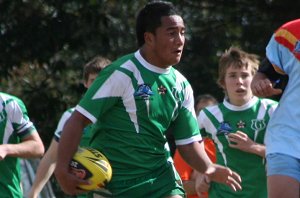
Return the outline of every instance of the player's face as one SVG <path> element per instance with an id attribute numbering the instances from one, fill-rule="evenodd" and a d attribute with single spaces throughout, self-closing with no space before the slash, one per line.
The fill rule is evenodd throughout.
<path id="1" fill-rule="evenodd" d="M 249 66 L 248 68 L 244 67 L 240 68 L 231 66 L 227 69 L 225 76 L 224 85 L 224 89 L 225 89 L 229 99 L 229 102 L 234 105 L 239 106 L 243 105 L 249 101 L 252 97 L 253 95 L 250 86 L 253 76 L 251 72 L 251 68 Z"/>
<path id="2" fill-rule="evenodd" d="M 157 28 L 155 34 L 150 33 L 151 35 L 151 48 L 152 52 L 151 63 L 156 66 L 163 68 L 176 64 L 180 61 L 185 41 L 185 28 L 183 20 L 180 16 L 176 15 L 170 16 L 165 16 L 161 18 L 161 27 Z"/>
<path id="3" fill-rule="evenodd" d="M 98 75 L 99 74 L 94 73 L 96 74 L 89 74 L 88 80 L 84 83 L 84 86 L 87 88 L 89 88 Z"/>

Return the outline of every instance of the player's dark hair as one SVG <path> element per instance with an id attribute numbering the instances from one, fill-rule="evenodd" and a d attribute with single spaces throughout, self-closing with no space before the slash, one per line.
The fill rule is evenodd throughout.
<path id="1" fill-rule="evenodd" d="M 144 37 L 144 33 L 146 32 L 150 32 L 154 34 L 156 29 L 161 26 L 161 18 L 164 16 L 179 15 L 179 13 L 171 2 L 161 1 L 154 1 L 147 4 L 146 5 L 138 14 L 136 21 L 136 31 L 138 46 L 141 47 L 145 42 Z"/>

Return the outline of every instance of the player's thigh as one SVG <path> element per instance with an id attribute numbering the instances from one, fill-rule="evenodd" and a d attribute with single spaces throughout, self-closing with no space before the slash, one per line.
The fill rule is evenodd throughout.
<path id="1" fill-rule="evenodd" d="M 290 198 L 299 198 L 299 191 L 300 185 L 299 187 L 300 177 L 300 159 L 288 155 L 277 153 L 272 154 L 268 154 L 266 158 L 267 158 L 267 165 L 268 187 L 268 194 L 269 198 L 283 198 L 281 197 Z"/>
<path id="2" fill-rule="evenodd" d="M 293 178 L 299 182 L 300 182 L 300 159 L 285 154 L 277 153 L 271 153 L 273 154 L 269 154 L 266 156 L 267 162 L 267 175 L 268 177 L 271 176 L 279 175 L 286 176 Z"/>
<path id="3" fill-rule="evenodd" d="M 297 180 L 291 177 L 282 175 L 271 175 L 273 176 L 268 176 L 268 197 L 271 198 L 299 198 L 299 187 L 300 189 L 299 183 Z"/>

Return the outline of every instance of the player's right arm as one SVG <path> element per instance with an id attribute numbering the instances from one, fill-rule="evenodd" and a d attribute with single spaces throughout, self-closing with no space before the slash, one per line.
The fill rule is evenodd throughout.
<path id="1" fill-rule="evenodd" d="M 56 165 L 57 153 L 58 146 L 58 142 L 57 141 L 53 139 L 47 151 L 42 159 L 39 164 L 36 174 L 34 182 L 30 190 L 28 197 L 31 198 L 37 198 L 42 189 L 45 185 L 53 173 Z"/>
<path id="2" fill-rule="evenodd" d="M 176 148 L 175 153 L 173 158 L 174 162 L 174 165 L 177 171 L 181 178 L 183 185 L 184 188 L 187 194 L 187 195 L 191 195 L 196 194 L 195 187 L 195 183 L 191 176 L 193 171 L 193 170 L 182 158 L 177 149 Z"/>
<path id="3" fill-rule="evenodd" d="M 259 69 L 254 76 L 252 81 L 251 83 L 251 87 L 253 94 L 259 97 L 267 97 L 281 94 L 284 87 L 280 86 L 279 85 L 277 89 L 277 85 L 281 82 L 279 81 L 285 81 L 284 76 L 284 72 L 283 72 L 269 61 L 266 57 L 261 63 Z M 280 71 L 280 73 L 277 72 Z M 277 69 L 274 68 L 276 67 Z"/>
<path id="4" fill-rule="evenodd" d="M 274 88 L 272 83 L 269 79 L 264 73 L 258 72 L 257 72 L 253 78 L 251 85 L 251 87 L 253 94 L 259 97 L 267 97 L 275 95 L 278 95 L 282 93 L 282 91 L 283 90 Z"/>
<path id="5" fill-rule="evenodd" d="M 64 126 L 60 141 L 58 148 L 57 163 L 55 171 L 55 176 L 63 191 L 67 194 L 74 195 L 79 193 L 83 193 L 84 191 L 78 189 L 77 186 L 81 184 L 89 185 L 89 182 L 78 178 L 69 172 L 69 164 L 78 147 L 83 130 L 85 126 L 91 123 L 91 121 L 83 115 L 76 110 L 75 110 Z"/>

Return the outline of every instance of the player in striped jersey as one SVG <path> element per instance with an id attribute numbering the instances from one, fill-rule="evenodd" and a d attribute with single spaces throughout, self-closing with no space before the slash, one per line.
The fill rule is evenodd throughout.
<path id="1" fill-rule="evenodd" d="M 266 127 L 270 117 L 277 106 L 277 102 L 269 99 L 264 99 L 253 96 L 250 86 L 253 76 L 257 71 L 259 62 L 257 56 L 245 52 L 238 48 L 232 47 L 221 56 L 219 63 L 219 72 L 218 83 L 223 89 L 225 93 L 225 98 L 223 102 L 214 106 L 208 107 L 201 111 L 198 120 L 202 136 L 209 136 L 214 141 L 217 151 L 217 163 L 228 167 L 240 174 L 242 181 L 242 190 L 237 192 L 233 191 L 223 184 L 212 182 L 209 189 L 209 198 L 236 198 L 240 197 L 247 198 L 267 198 L 267 190 L 265 166 L 265 152 L 264 139 Z M 201 184 L 207 184 L 207 180 L 202 180 Z"/>
<path id="2" fill-rule="evenodd" d="M 299 106 L 300 102 L 299 98 L 300 92 L 300 19 L 296 19 L 285 24 L 275 31 L 266 48 L 266 57 L 270 64 L 263 65 L 255 77 L 252 86 L 253 93 L 259 96 L 269 96 L 282 93 L 279 103 L 279 107 L 274 113 L 268 125 L 266 137 L 267 171 L 268 179 L 268 190 L 270 198 L 299 198 L 300 180 L 300 119 L 300 110 Z M 288 76 L 288 82 L 283 92 L 281 87 L 278 88 L 278 82 L 282 81 L 279 74 Z"/>
<path id="3" fill-rule="evenodd" d="M 74 112 L 65 126 L 60 140 L 57 166 L 55 171 L 57 179 L 65 192 L 69 194 L 75 194 L 81 192 L 76 186 L 81 183 L 87 185 L 87 181 L 81 180 L 68 173 L 68 164 L 78 145 L 83 128 L 92 121 L 94 124 L 91 146 L 102 152 L 110 160 L 113 171 L 112 181 L 104 187 L 112 193 L 111 197 L 151 197 L 156 198 L 167 197 L 178 198 L 184 196 L 184 192 L 172 163 L 167 160 L 165 146 L 166 140 L 165 133 L 172 124 L 177 147 L 186 161 L 193 167 L 199 171 L 208 173 L 212 180 L 225 183 L 235 189 L 240 189 L 239 176 L 228 168 L 211 163 L 204 150 L 203 143 L 198 143 L 201 139 L 193 105 L 193 92 L 191 86 L 184 76 L 171 66 L 180 61 L 185 41 L 185 26 L 182 18 L 171 3 L 162 1 L 148 3 L 138 14 L 136 27 L 139 46 L 139 50 L 134 53 L 121 57 L 104 70 L 98 77 L 77 106 Z"/>
<path id="4" fill-rule="evenodd" d="M 44 152 L 44 147 L 39 135 L 34 125 L 29 119 L 27 111 L 25 106 L 23 102 L 17 97 L 0 92 L 0 193 L 1 193 L 0 197 L 7 198 L 22 198 L 23 194 L 22 190 L 20 186 L 21 179 L 20 164 L 19 158 L 26 158 L 41 157 Z"/>

